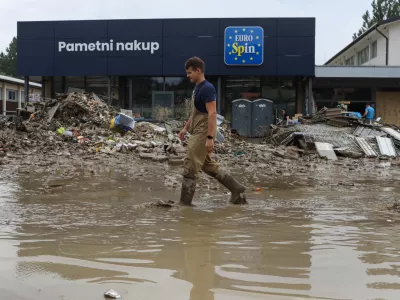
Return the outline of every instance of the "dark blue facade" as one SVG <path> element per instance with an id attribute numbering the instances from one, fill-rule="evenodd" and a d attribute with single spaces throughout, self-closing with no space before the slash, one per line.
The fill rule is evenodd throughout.
<path id="1" fill-rule="evenodd" d="M 22 76 L 185 76 L 184 63 L 190 56 L 199 56 L 205 61 L 207 75 L 276 76 L 313 76 L 315 63 L 315 18 L 247 18 L 245 19 L 177 19 L 123 20 L 66 21 L 18 22 L 18 74 Z M 264 36 L 263 63 L 258 66 L 227 66 L 224 61 L 224 32 L 228 26 L 259 26 L 263 28 Z M 69 43 L 109 43 L 111 39 L 114 43 L 114 50 L 104 51 L 59 51 L 60 42 Z M 153 53 L 146 51 L 116 51 L 116 44 L 134 42 L 157 43 L 160 47 Z"/>

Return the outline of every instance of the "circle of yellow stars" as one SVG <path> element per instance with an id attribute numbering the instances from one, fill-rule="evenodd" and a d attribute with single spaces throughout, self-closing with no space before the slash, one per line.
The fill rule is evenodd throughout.
<path id="1" fill-rule="evenodd" d="M 246 60 L 244 59 L 243 58 L 242 63 L 246 63 Z M 231 40 L 234 38 L 231 36 L 229 36 L 229 39 Z M 261 47 L 261 44 L 259 43 L 256 45 L 259 47 Z M 231 47 L 231 43 L 230 45 L 228 42 L 227 47 Z M 252 57 L 250 57 L 251 62 L 253 60 L 255 59 Z M 245 32 L 246 30 L 246 28 L 243 28 L 242 31 Z M 254 33 L 254 30 L 250 30 L 250 33 Z M 254 37 L 258 40 L 260 37 L 258 36 Z M 239 59 L 236 57 L 233 59 L 236 61 Z M 257 51 L 256 54 L 257 55 L 261 54 Z M 233 31 L 236 33 L 238 33 L 238 30 Z M 232 55 L 232 52 L 229 52 L 229 55 Z"/>

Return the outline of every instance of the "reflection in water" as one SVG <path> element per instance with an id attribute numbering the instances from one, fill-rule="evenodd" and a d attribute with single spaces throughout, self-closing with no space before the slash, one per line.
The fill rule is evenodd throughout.
<path id="1" fill-rule="evenodd" d="M 226 205 L 224 196 L 218 195 L 197 199 L 195 208 L 152 209 L 138 208 L 135 204 L 147 202 L 157 198 L 173 199 L 179 196 L 157 184 L 146 183 L 151 191 L 142 182 L 120 181 L 115 173 L 115 182 L 106 177 L 87 178 L 76 180 L 77 187 L 54 193 L 41 193 L 32 186 L 31 179 L 21 179 L 21 185 L 10 185 L 1 198 L 0 223 L 8 226 L 2 226 L 0 236 L 0 292 L 12 299 L 80 299 L 84 293 L 86 299 L 97 299 L 109 288 L 116 289 L 125 299 L 189 299 L 193 300 L 318 298 L 325 299 L 395 299 L 400 289 L 399 228 L 393 215 L 391 223 L 387 222 L 388 216 L 374 212 L 377 194 L 369 192 L 368 198 L 363 194 L 342 193 L 340 197 L 329 191 L 319 191 L 318 197 L 305 188 L 294 193 L 281 188 L 270 191 L 267 195 L 259 194 L 251 195 L 249 206 L 237 207 Z"/>

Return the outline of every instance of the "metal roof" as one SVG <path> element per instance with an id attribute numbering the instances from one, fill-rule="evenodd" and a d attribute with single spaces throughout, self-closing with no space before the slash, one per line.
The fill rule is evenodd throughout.
<path id="1" fill-rule="evenodd" d="M 0 81 L 4 81 L 17 84 L 21 84 L 24 85 L 24 80 L 8 76 L 2 75 L 0 75 Z M 42 86 L 43 85 L 33 82 L 30 81 L 29 84 L 32 87 L 36 87 L 41 88 Z"/>
<path id="2" fill-rule="evenodd" d="M 381 137 L 376 137 L 376 139 L 378 143 L 380 151 L 382 155 L 387 156 L 396 157 L 397 155 L 394 144 L 391 138 Z"/>
<path id="3" fill-rule="evenodd" d="M 383 25 L 385 25 L 390 24 L 395 22 L 400 21 L 400 17 L 397 17 L 379 22 L 372 26 L 366 31 L 356 39 L 344 48 L 330 59 L 323 65 L 327 65 L 330 63 L 342 54 L 360 41 L 366 36 L 376 29 L 377 28 Z"/>

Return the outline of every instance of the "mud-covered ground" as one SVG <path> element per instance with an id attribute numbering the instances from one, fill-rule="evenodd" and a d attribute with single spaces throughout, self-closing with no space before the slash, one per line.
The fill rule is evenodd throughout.
<path id="1" fill-rule="evenodd" d="M 400 292 L 400 213 L 386 208 L 400 199 L 400 160 L 356 159 L 341 158 L 335 162 L 323 160 L 313 155 L 301 157 L 296 153 L 256 145 L 246 153 L 217 154 L 217 160 L 248 186 L 248 204 L 241 206 L 228 205 L 229 194 L 215 181 L 201 174 L 194 202 L 195 207 L 152 208 L 144 204 L 179 199 L 181 165 L 141 160 L 133 153 L 98 154 L 62 152 L 40 154 L 36 156 L 9 154 L 1 159 L 0 236 L 0 296 L 5 299 L 103 299 L 103 293 L 112 287 L 126 299 L 191 299 L 195 300 L 228 299 L 397 299 Z"/>

